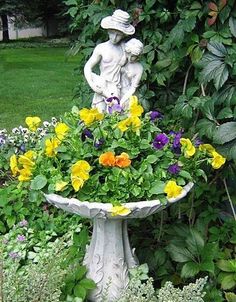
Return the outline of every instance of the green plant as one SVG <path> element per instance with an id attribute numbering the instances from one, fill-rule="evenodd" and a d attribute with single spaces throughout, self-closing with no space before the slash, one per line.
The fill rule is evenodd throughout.
<path id="1" fill-rule="evenodd" d="M 219 260 L 217 263 L 217 265 L 222 272 L 219 274 L 218 279 L 223 289 L 226 290 L 232 289 L 236 287 L 236 260 L 234 259 L 230 259 L 228 260 Z"/>
<path id="2" fill-rule="evenodd" d="M 171 301 L 180 302 L 184 301 L 185 302 L 204 302 L 203 297 L 205 296 L 205 292 L 203 292 L 204 286 L 205 286 L 207 281 L 207 277 L 203 278 L 197 279 L 195 283 L 191 283 L 188 285 L 183 287 L 183 289 L 174 288 L 173 284 L 170 282 L 166 282 L 166 284 L 159 290 L 158 295 L 158 302 L 166 302 Z"/>
<path id="3" fill-rule="evenodd" d="M 73 112 L 66 115 L 63 123 L 59 122 L 53 131 L 46 136 L 34 150 L 30 150 L 19 156 L 12 155 L 10 159 L 12 174 L 17 177 L 22 186 L 30 184 L 31 194 L 36 194 L 40 191 L 49 192 L 60 192 L 64 196 L 76 197 L 82 200 L 91 200 L 101 202 L 109 202 L 116 204 L 126 201 L 134 201 L 159 197 L 164 202 L 169 198 L 177 197 L 182 191 L 182 186 L 190 181 L 194 181 L 203 176 L 206 180 L 206 176 L 201 167 L 202 162 L 209 162 L 214 169 L 218 169 L 224 164 L 225 160 L 212 146 L 203 144 L 196 148 L 189 139 L 183 138 L 183 134 L 172 129 L 168 135 L 162 131 L 158 125 L 159 112 L 151 112 L 142 117 L 143 108 L 139 105 L 136 97 L 132 97 L 130 109 L 123 113 L 101 114 L 95 109 L 83 109 L 77 112 L 75 107 Z"/>

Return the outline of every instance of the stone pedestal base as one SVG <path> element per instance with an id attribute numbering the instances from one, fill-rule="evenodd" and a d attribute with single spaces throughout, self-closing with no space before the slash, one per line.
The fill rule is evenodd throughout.
<path id="1" fill-rule="evenodd" d="M 76 199 L 64 198 L 58 195 L 54 194 L 45 195 L 48 202 L 53 204 L 57 207 L 69 212 L 89 218 L 93 219 L 93 233 L 90 245 L 87 250 L 84 262 L 88 270 L 87 276 L 96 282 L 97 288 L 91 291 L 89 299 L 93 302 L 99 302 L 107 291 L 107 302 L 113 302 L 120 298 L 122 291 L 126 288 L 129 281 L 127 270 L 138 265 L 138 261 L 135 256 L 130 247 L 127 229 L 127 219 L 144 218 L 164 209 L 171 203 L 176 202 L 186 196 L 194 184 L 190 183 L 183 188 L 182 192 L 178 197 L 169 199 L 167 204 L 162 204 L 159 200 L 143 201 L 122 204 L 131 211 L 127 216 L 117 216 L 113 217 L 111 214 L 113 206 L 109 203 L 83 202 Z"/>
<path id="2" fill-rule="evenodd" d="M 88 277 L 95 281 L 97 288 L 90 293 L 89 300 L 95 302 L 100 301 L 103 293 L 107 290 L 107 301 L 116 301 L 120 294 L 126 287 L 129 281 L 128 274 L 128 269 L 132 268 L 138 265 L 138 262 L 131 250 L 127 230 L 127 221 L 119 219 L 93 219 L 93 233 L 90 245 L 85 256 L 84 263 L 88 269 Z"/>

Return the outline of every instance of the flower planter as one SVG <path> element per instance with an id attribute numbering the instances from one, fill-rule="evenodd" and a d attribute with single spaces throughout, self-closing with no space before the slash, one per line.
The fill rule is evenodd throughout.
<path id="1" fill-rule="evenodd" d="M 130 246 L 127 228 L 127 220 L 135 218 L 144 218 L 164 209 L 171 203 L 176 202 L 186 196 L 194 184 L 190 183 L 183 188 L 182 194 L 175 198 L 171 198 L 166 205 L 162 204 L 159 200 L 125 203 L 124 206 L 130 210 L 129 214 L 125 216 L 111 216 L 112 205 L 110 203 L 82 202 L 76 199 L 68 199 L 55 194 L 51 194 L 45 195 L 48 202 L 68 212 L 92 219 L 93 221 L 93 232 L 90 244 L 86 252 L 84 263 L 88 270 L 87 276 L 95 281 L 97 288 L 92 291 L 89 297 L 90 301 L 99 302 L 106 289 L 108 288 L 108 302 L 116 301 L 120 296 L 122 292 L 126 287 L 129 281 L 128 270 L 138 265 L 138 260 Z"/>

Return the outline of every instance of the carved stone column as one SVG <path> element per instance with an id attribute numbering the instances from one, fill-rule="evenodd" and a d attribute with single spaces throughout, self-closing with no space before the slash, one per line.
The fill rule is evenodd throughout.
<path id="1" fill-rule="evenodd" d="M 101 302 L 101 299 L 107 288 L 109 302 L 113 302 L 120 298 L 122 291 L 126 288 L 129 281 L 128 272 L 129 269 L 138 265 L 138 261 L 130 247 L 127 229 L 127 220 L 134 218 L 143 218 L 162 210 L 172 203 L 176 202 L 186 196 L 194 184 L 190 183 L 183 188 L 182 194 L 175 198 L 169 199 L 168 204 L 162 204 L 159 200 L 143 201 L 122 204 L 131 211 L 127 216 L 117 216 L 113 217 L 111 214 L 112 205 L 108 203 L 86 202 L 81 202 L 77 199 L 73 199 L 64 198 L 58 195 L 54 194 L 45 195 L 47 201 L 53 204 L 57 207 L 78 215 L 93 219 L 93 232 L 90 244 L 85 255 L 84 262 L 88 270 L 87 276 L 95 281 L 97 288 L 91 291 L 89 298 L 91 302 Z"/>

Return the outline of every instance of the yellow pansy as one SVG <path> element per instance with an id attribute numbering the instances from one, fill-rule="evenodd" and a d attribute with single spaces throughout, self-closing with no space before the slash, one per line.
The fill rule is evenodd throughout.
<path id="1" fill-rule="evenodd" d="M 27 168 L 26 168 L 19 170 L 20 175 L 18 176 L 18 180 L 21 182 L 25 181 L 29 181 L 31 178 L 32 174 L 31 169 Z"/>
<path id="2" fill-rule="evenodd" d="M 13 154 L 10 158 L 10 168 L 13 176 L 16 176 L 19 170 L 18 167 L 17 158 L 15 154 Z"/>
<path id="3" fill-rule="evenodd" d="M 80 118 L 85 124 L 87 126 L 91 125 L 94 121 L 102 120 L 104 116 L 104 114 L 100 113 L 97 108 L 87 109 L 88 108 L 84 108 L 79 111 Z"/>
<path id="4" fill-rule="evenodd" d="M 55 131 L 56 135 L 59 140 L 63 140 L 67 133 L 68 133 L 69 129 L 69 127 L 64 123 L 58 123 L 55 128 Z"/>
<path id="5" fill-rule="evenodd" d="M 75 176 L 71 176 L 71 180 L 72 184 L 73 187 L 76 192 L 84 185 L 84 180 L 82 178 Z"/>
<path id="6" fill-rule="evenodd" d="M 131 210 L 127 208 L 126 207 L 121 205 L 122 206 L 113 206 L 110 212 L 111 212 L 111 216 L 125 216 L 131 213 Z"/>
<path id="7" fill-rule="evenodd" d="M 177 185 L 176 181 L 168 181 L 166 185 L 165 184 L 164 193 L 166 193 L 167 194 L 167 198 L 174 198 L 179 196 L 182 192 L 183 188 L 181 186 Z"/>
<path id="8" fill-rule="evenodd" d="M 55 186 L 55 190 L 58 191 L 63 191 L 66 187 L 68 184 L 69 183 L 61 180 L 57 182 L 56 182 Z"/>
<path id="9" fill-rule="evenodd" d="M 199 146 L 199 150 L 201 151 L 205 151 L 211 154 L 215 151 L 215 148 L 210 144 L 202 144 Z"/>
<path id="10" fill-rule="evenodd" d="M 180 141 L 181 144 L 183 148 L 185 157 L 188 157 L 186 158 L 193 156 L 195 154 L 196 150 L 194 146 L 190 140 L 190 139 L 181 138 Z"/>
<path id="11" fill-rule="evenodd" d="M 226 158 L 225 158 L 217 152 L 215 151 L 213 151 L 212 154 L 213 158 L 211 162 L 211 164 L 214 169 L 218 169 L 223 165 L 225 164 L 226 160 Z"/>
<path id="12" fill-rule="evenodd" d="M 36 164 L 33 162 L 33 158 L 34 160 L 36 156 L 36 152 L 30 150 L 28 151 L 23 155 L 20 155 L 19 158 L 19 163 L 25 168 L 29 168 L 34 166 Z"/>
<path id="13" fill-rule="evenodd" d="M 124 131 L 128 130 L 129 122 L 129 118 L 126 119 L 121 121 L 117 124 L 117 126 L 122 132 L 126 132 Z"/>
<path id="14" fill-rule="evenodd" d="M 39 126 L 41 122 L 41 119 L 39 117 L 35 116 L 36 117 L 26 117 L 25 122 L 30 130 L 34 132 L 36 131 Z"/>
<path id="15" fill-rule="evenodd" d="M 132 130 L 136 132 L 138 129 L 139 131 L 139 129 L 141 125 L 141 119 L 140 121 L 139 117 L 135 116 L 132 116 L 128 119 L 130 119 L 130 125 L 132 126 Z"/>
<path id="16" fill-rule="evenodd" d="M 138 104 L 138 98 L 135 96 L 131 96 L 130 99 L 130 115 L 133 116 L 139 117 L 144 111 L 143 107 L 142 106 Z"/>
<path id="17" fill-rule="evenodd" d="M 122 132 L 126 131 L 131 126 L 133 131 L 135 131 L 135 132 L 140 129 L 141 123 L 141 119 L 140 121 L 139 117 L 135 116 L 130 116 L 130 117 L 118 123 L 117 126 Z"/>
<path id="18" fill-rule="evenodd" d="M 57 154 L 57 150 L 56 150 L 60 144 L 60 142 L 57 138 L 54 138 L 50 139 L 46 139 L 45 144 L 45 154 L 49 157 L 53 157 Z"/>
<path id="19" fill-rule="evenodd" d="M 71 171 L 71 175 L 74 176 L 81 178 L 83 180 L 87 180 L 89 177 L 89 172 L 91 168 L 91 167 L 87 161 L 83 160 L 79 160 L 72 166 Z"/>

